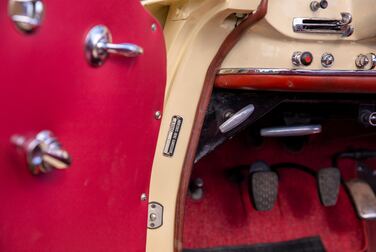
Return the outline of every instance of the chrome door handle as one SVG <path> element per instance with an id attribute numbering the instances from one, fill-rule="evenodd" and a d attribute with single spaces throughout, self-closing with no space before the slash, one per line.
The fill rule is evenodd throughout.
<path id="1" fill-rule="evenodd" d="M 118 44 L 112 43 L 112 38 L 111 34 L 109 30 L 106 26 L 102 25 L 97 25 L 90 30 L 86 38 L 85 45 L 85 49 L 86 57 L 89 63 L 94 66 L 99 66 L 103 64 L 110 54 L 114 54 L 121 55 L 127 57 L 136 57 L 143 54 L 143 48 L 137 45 L 130 43 L 124 43 Z"/>
<path id="2" fill-rule="evenodd" d="M 99 42 L 97 45 L 98 50 L 104 50 L 110 53 L 122 55 L 128 57 L 135 57 L 142 54 L 143 53 L 143 49 L 137 45 L 128 43 L 118 44 L 109 43 Z"/>
<path id="3" fill-rule="evenodd" d="M 19 135 L 13 135 L 11 138 L 11 142 L 18 147 L 19 147 L 24 151 L 26 155 L 26 159 L 30 170 L 33 175 L 36 175 L 50 172 L 54 169 L 67 169 L 71 164 L 71 158 L 68 152 L 62 148 L 60 143 L 53 134 L 52 132 L 44 130 L 40 132 L 34 136 L 30 137 L 27 137 Z"/>

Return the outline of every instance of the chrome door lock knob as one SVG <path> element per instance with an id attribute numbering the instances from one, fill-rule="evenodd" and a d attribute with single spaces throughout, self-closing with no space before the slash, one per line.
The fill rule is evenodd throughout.
<path id="1" fill-rule="evenodd" d="M 44 5 L 42 0 L 8 0 L 8 14 L 11 19 L 14 23 L 18 29 L 25 33 L 32 33 L 40 27 L 44 14 Z"/>
<path id="2" fill-rule="evenodd" d="M 323 67 L 327 68 L 332 66 L 334 62 L 334 56 L 330 53 L 327 53 L 323 54 L 321 59 L 321 63 Z"/>
<path id="3" fill-rule="evenodd" d="M 321 2 L 316 1 L 312 1 L 310 5 L 310 7 L 312 11 L 316 11 L 320 9 L 320 8 L 325 9 L 328 7 L 328 1 L 324 0 L 319 1 Z"/>
<path id="4" fill-rule="evenodd" d="M 306 52 L 301 52 L 297 51 L 299 52 L 294 52 L 292 58 L 292 63 L 296 66 L 310 66 L 313 61 L 313 56 L 310 52 L 304 51 Z"/>
<path id="5" fill-rule="evenodd" d="M 55 169 L 61 170 L 66 169 L 71 165 L 71 158 L 68 152 L 62 148 L 60 143 L 53 134 L 52 132 L 46 130 L 40 132 L 34 136 L 31 137 L 27 137 L 19 135 L 13 135 L 11 138 L 11 142 L 15 145 L 23 150 L 26 154 L 26 160 L 30 170 L 33 175 L 36 175 L 50 172 Z"/>
<path id="6" fill-rule="evenodd" d="M 358 55 L 355 61 L 355 64 L 358 69 L 365 70 L 369 70 L 373 69 L 376 65 L 376 55 L 372 53 L 368 53 L 370 54 L 362 54 Z"/>
<path id="7" fill-rule="evenodd" d="M 85 51 L 86 57 L 89 63 L 94 66 L 101 66 L 105 61 L 108 58 L 109 54 L 114 54 L 121 55 L 127 57 L 136 57 L 143 54 L 143 48 L 137 45 L 129 43 L 125 43 L 117 44 L 112 43 L 112 37 L 111 33 L 107 27 L 103 25 L 97 25 L 91 29 L 87 35 L 85 42 Z"/>

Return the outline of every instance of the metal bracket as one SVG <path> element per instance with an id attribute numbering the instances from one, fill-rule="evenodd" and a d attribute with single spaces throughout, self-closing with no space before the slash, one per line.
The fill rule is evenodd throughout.
<path id="1" fill-rule="evenodd" d="M 150 229 L 156 229 L 162 226 L 163 224 L 163 206 L 157 202 L 150 202 L 148 206 L 148 222 L 147 227 Z"/>

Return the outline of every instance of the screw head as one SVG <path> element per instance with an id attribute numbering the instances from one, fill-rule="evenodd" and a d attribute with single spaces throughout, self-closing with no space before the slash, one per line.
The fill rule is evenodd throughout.
<path id="1" fill-rule="evenodd" d="M 157 29 L 157 24 L 155 23 L 154 22 L 151 26 L 151 29 L 154 33 Z"/>
<path id="2" fill-rule="evenodd" d="M 157 217 L 158 216 L 154 213 L 151 213 L 149 217 L 150 219 L 150 221 L 156 221 Z"/>
<path id="3" fill-rule="evenodd" d="M 155 114 L 155 119 L 160 120 L 162 116 L 162 113 L 160 111 L 156 111 Z"/>
<path id="4" fill-rule="evenodd" d="M 141 201 L 146 201 L 147 200 L 147 196 L 146 193 L 142 193 L 141 196 Z"/>

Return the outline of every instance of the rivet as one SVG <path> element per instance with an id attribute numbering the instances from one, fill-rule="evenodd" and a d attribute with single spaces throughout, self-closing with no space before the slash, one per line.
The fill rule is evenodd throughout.
<path id="1" fill-rule="evenodd" d="M 151 26 L 151 28 L 153 32 L 157 30 L 157 26 L 154 22 Z"/>
<path id="2" fill-rule="evenodd" d="M 155 213 L 151 213 L 153 214 L 150 214 L 150 221 L 155 221 L 157 219 L 157 215 Z"/>
<path id="3" fill-rule="evenodd" d="M 155 114 L 155 119 L 160 120 L 162 116 L 162 115 L 160 111 L 156 111 Z"/>
<path id="4" fill-rule="evenodd" d="M 147 200 L 147 196 L 146 193 L 142 193 L 141 196 L 141 201 L 146 201 Z"/>

